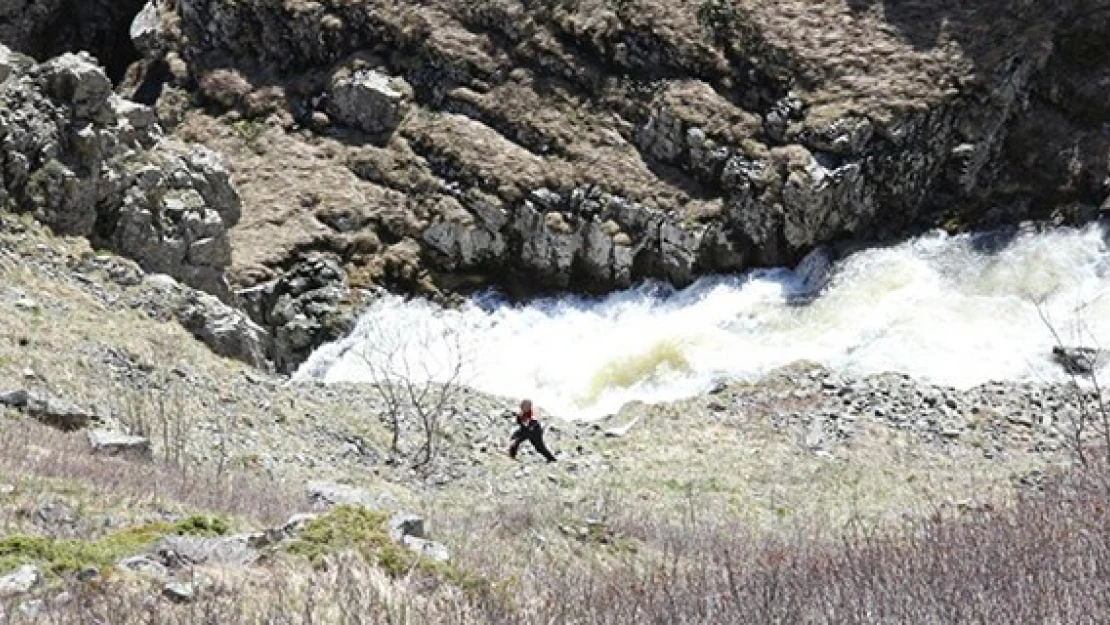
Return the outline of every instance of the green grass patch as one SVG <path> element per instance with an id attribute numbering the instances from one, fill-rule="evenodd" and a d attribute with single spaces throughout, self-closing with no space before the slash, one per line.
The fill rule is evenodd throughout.
<path id="1" fill-rule="evenodd" d="M 173 529 L 171 525 L 162 521 L 120 530 L 96 541 L 88 541 L 77 539 L 52 539 L 38 536 L 14 535 L 0 540 L 0 572 L 8 571 L 25 564 L 36 564 L 42 566 L 46 571 L 57 574 L 76 571 L 91 567 L 100 568 L 109 567 L 120 558 L 138 553 Z"/>
<path id="2" fill-rule="evenodd" d="M 386 524 L 388 516 L 384 513 L 353 506 L 336 506 L 327 513 L 308 523 L 296 538 L 286 548 L 290 553 L 307 558 L 316 566 L 323 566 L 327 556 L 346 551 L 355 551 L 367 562 L 380 568 L 389 575 L 396 578 L 414 571 L 451 584 L 469 592 L 482 592 L 490 589 L 490 584 L 481 576 L 463 569 L 453 564 L 431 561 L 393 542 L 389 536 Z"/>
<path id="3" fill-rule="evenodd" d="M 191 535 L 209 537 L 225 536 L 229 531 L 230 527 L 228 521 L 220 517 L 212 515 L 192 515 L 174 524 L 174 534 L 181 535 Z"/>
<path id="4" fill-rule="evenodd" d="M 192 515 L 176 523 L 159 521 L 122 529 L 97 540 L 67 539 L 55 539 L 39 536 L 15 535 L 0 539 L 0 574 L 26 564 L 35 564 L 54 574 L 78 571 L 91 567 L 103 569 L 111 566 L 121 558 L 140 553 L 160 539 L 168 535 L 222 536 L 228 532 L 229 524 L 224 518 L 208 515 Z"/>

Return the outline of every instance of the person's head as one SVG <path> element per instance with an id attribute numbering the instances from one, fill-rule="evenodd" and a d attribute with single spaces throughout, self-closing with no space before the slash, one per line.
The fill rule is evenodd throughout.
<path id="1" fill-rule="evenodd" d="M 522 413 L 527 414 L 531 414 L 533 411 L 533 405 L 531 399 L 523 399 L 520 405 L 520 409 Z"/>

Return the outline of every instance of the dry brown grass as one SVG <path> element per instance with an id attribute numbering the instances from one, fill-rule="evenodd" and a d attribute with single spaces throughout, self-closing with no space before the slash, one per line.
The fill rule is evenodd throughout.
<path id="1" fill-rule="evenodd" d="M 537 522 L 527 503 L 499 511 L 502 540 L 473 546 L 459 554 L 459 563 L 484 576 L 488 583 L 464 588 L 406 578 L 392 582 L 355 559 L 337 558 L 319 572 L 293 568 L 283 561 L 248 574 L 205 572 L 197 602 L 183 607 L 150 598 L 153 588 L 113 581 L 95 588 L 77 586 L 78 601 L 48 605 L 39 616 L 55 623 L 86 623 L 99 615 L 117 623 L 223 623 L 613 623 L 1055 623 L 1104 622 L 1109 587 L 1102 566 L 1110 554 L 1110 526 L 1105 475 L 1078 475 L 1024 498 L 1012 508 L 971 512 L 887 525 L 859 525 L 837 533 L 801 522 L 792 533 L 769 536 L 752 531 L 741 522 L 691 508 L 684 520 L 664 520 L 626 508 L 609 519 L 607 531 L 561 542 L 535 539 Z M 6 622 L 31 622 L 12 609 Z M 540 514 L 550 514 L 550 506 L 539 504 Z M 497 522 L 482 516 L 474 524 Z"/>
<path id="2" fill-rule="evenodd" d="M 196 511 L 210 512 L 239 519 L 258 528 L 283 522 L 305 505 L 302 496 L 283 485 L 265 481 L 258 476 L 232 471 L 217 476 L 213 466 L 200 467 L 178 466 L 159 461 L 144 462 L 92 454 L 84 433 L 65 433 L 10 414 L 0 420 L 0 469 L 3 481 L 13 487 L 0 514 L 0 522 L 10 534 L 25 528 L 30 516 L 28 510 L 37 502 L 62 498 L 86 517 L 108 514 L 117 517 L 112 526 L 85 526 L 84 538 L 95 537 L 95 533 L 118 527 L 122 518 L 148 520 Z"/>

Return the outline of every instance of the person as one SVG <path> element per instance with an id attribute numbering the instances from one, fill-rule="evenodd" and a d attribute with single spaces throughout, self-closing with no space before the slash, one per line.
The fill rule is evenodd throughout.
<path id="1" fill-rule="evenodd" d="M 512 435 L 508 453 L 511 458 L 516 459 L 519 447 L 525 440 L 529 441 L 535 449 L 539 453 L 550 463 L 556 462 L 556 458 L 548 449 L 543 440 L 543 428 L 537 419 L 531 399 L 525 399 L 521 402 L 520 411 L 516 416 L 518 428 Z"/>

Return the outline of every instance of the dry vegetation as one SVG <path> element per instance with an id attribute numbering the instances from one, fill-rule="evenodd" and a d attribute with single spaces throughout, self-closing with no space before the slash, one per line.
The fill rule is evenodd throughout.
<path id="1" fill-rule="evenodd" d="M 6 604 L 1 623 L 566 623 L 838 623 L 1099 622 L 1109 607 L 1104 563 L 1110 555 L 1110 516 L 1107 511 L 1107 477 L 1102 465 L 1025 494 L 1013 506 L 954 512 L 937 509 L 932 516 L 879 524 L 858 522 L 837 530 L 803 518 L 775 533 L 763 532 L 691 494 L 687 505 L 672 515 L 657 515 L 612 493 L 598 495 L 593 502 L 593 518 L 570 530 L 554 522 L 566 516 L 559 502 L 534 500 L 503 504 L 490 511 L 452 517 L 446 529 L 470 534 L 455 543 L 455 574 L 433 577 L 414 569 L 392 577 L 353 554 L 335 553 L 312 567 L 295 558 L 281 557 L 246 570 L 199 568 L 192 574 L 202 588 L 195 602 L 184 605 L 151 598 L 158 588 L 130 575 L 111 575 L 82 583 L 64 574 L 37 590 L 43 602 L 29 609 L 27 597 Z M 26 497 L 51 480 L 64 479 L 70 493 L 97 491 L 103 501 L 128 500 L 130 511 L 145 506 L 161 512 L 176 502 L 255 520 L 284 513 L 287 502 L 279 492 L 237 483 L 233 497 L 198 491 L 180 476 L 156 467 L 95 462 L 65 438 L 38 425 L 4 423 L 4 479 L 17 478 L 16 497 Z M 5 506 L 7 523 L 18 516 L 18 507 Z"/>

